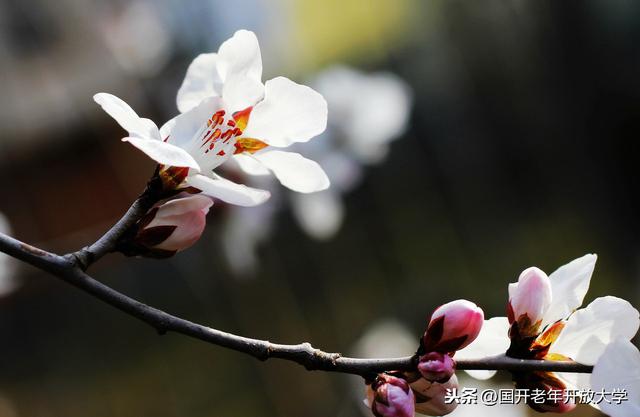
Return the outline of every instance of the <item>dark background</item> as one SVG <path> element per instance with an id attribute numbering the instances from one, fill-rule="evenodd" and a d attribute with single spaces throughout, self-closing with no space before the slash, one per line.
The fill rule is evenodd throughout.
<path id="1" fill-rule="evenodd" d="M 454 298 L 469 298 L 483 307 L 487 316 L 504 315 L 508 286 L 526 266 L 536 265 L 548 272 L 589 251 L 600 255 L 587 300 L 611 293 L 639 306 L 638 135 L 640 120 L 639 3 L 628 1 L 347 1 L 135 2 L 165 33 L 165 51 L 132 69 L 117 59 L 119 48 L 140 56 L 136 28 L 121 23 L 131 2 L 0 2 L 0 75 L 2 79 L 0 170 L 3 186 L 0 208 L 12 222 L 15 237 L 64 253 L 91 242 L 128 207 L 154 169 L 152 163 L 120 141 L 120 128 L 90 100 L 93 93 L 106 90 L 127 100 L 140 114 L 161 122 L 176 113 L 174 97 L 189 62 L 200 52 L 213 51 L 238 28 L 255 29 L 261 42 L 266 78 L 281 74 L 300 81 L 332 62 L 346 62 L 363 70 L 392 70 L 411 86 L 415 99 L 409 128 L 382 164 L 367 169 L 363 183 L 346 197 L 347 219 L 337 237 L 325 242 L 313 242 L 298 229 L 288 210 L 279 212 L 273 233 L 260 248 L 260 270 L 253 279 L 236 279 L 221 256 L 220 235 L 229 207 L 217 203 L 211 210 L 206 234 L 195 247 L 167 261 L 128 259 L 115 254 L 94 267 L 94 276 L 126 294 L 177 315 L 235 333 L 286 343 L 309 341 L 325 350 L 347 352 L 367 329 L 383 318 L 400 320 L 418 337 L 432 308 Z M 286 362 L 261 362 L 173 334 L 160 337 L 137 321 L 28 266 L 20 270 L 23 286 L 0 300 L 0 416 L 358 416 L 361 410 L 346 376 L 312 373 Z M 586 407 L 572 415 L 596 415 Z"/>

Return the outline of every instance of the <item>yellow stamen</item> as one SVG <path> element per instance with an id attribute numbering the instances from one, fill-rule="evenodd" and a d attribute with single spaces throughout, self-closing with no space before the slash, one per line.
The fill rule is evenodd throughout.
<path id="1" fill-rule="evenodd" d="M 244 152 L 247 152 L 252 154 L 268 146 L 266 143 L 260 140 L 251 138 L 238 138 L 235 145 L 236 149 L 234 153 L 236 154 Z"/>

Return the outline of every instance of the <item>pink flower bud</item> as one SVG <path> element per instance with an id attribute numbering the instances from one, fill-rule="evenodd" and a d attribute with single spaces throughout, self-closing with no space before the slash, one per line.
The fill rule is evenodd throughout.
<path id="1" fill-rule="evenodd" d="M 478 335 L 484 322 L 484 315 L 482 309 L 470 301 L 464 300 L 456 300 L 441 306 L 435 310 L 432 316 L 427 329 L 423 337 L 423 346 L 425 352 L 436 352 L 447 353 L 454 352 L 463 348 L 472 342 Z"/>
<path id="2" fill-rule="evenodd" d="M 119 250 L 129 256 L 139 255 L 158 258 L 168 257 L 191 246 L 199 239 L 203 232 L 206 224 L 206 214 L 213 203 L 211 199 L 202 195 L 193 195 L 168 201 L 151 209 L 135 226 L 133 237 L 129 237 L 120 242 Z"/>
<path id="3" fill-rule="evenodd" d="M 414 395 L 407 382 L 403 379 L 385 374 L 380 374 L 372 384 L 373 396 L 371 403 L 371 408 L 375 417 L 414 417 L 415 411 L 415 400 Z"/>
<path id="4" fill-rule="evenodd" d="M 423 378 L 429 381 L 442 383 L 448 381 L 450 377 L 454 374 L 455 368 L 455 363 L 449 354 L 437 352 L 430 352 L 420 357 L 419 362 L 417 367 Z"/>
<path id="5" fill-rule="evenodd" d="M 457 408 L 457 403 L 453 401 L 447 404 L 445 401 L 447 391 L 458 387 L 458 379 L 454 373 L 446 383 L 431 382 L 421 377 L 409 385 L 415 393 L 416 400 L 415 411 L 422 414 L 432 416 L 441 416 L 449 414 Z"/>
<path id="6" fill-rule="evenodd" d="M 517 283 L 513 283 L 509 284 L 509 292 L 508 319 L 511 324 L 517 322 L 519 334 L 525 336 L 530 336 L 535 335 L 539 328 L 543 317 L 550 305 L 552 300 L 551 284 L 547 275 L 541 270 L 535 267 L 530 267 L 522 272 Z"/>

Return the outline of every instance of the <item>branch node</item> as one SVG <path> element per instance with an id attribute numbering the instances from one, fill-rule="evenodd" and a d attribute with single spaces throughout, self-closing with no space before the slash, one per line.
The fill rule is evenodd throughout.
<path id="1" fill-rule="evenodd" d="M 86 246 L 76 252 L 70 253 L 63 256 L 73 265 L 79 268 L 83 271 L 86 271 L 92 262 L 92 253 L 87 249 L 90 249 Z"/>
<path id="2" fill-rule="evenodd" d="M 266 341 L 266 346 L 264 346 L 264 348 L 259 350 L 254 356 L 259 360 L 264 362 L 265 361 L 269 359 L 272 355 L 272 353 L 276 350 L 271 343 L 272 342 Z"/>

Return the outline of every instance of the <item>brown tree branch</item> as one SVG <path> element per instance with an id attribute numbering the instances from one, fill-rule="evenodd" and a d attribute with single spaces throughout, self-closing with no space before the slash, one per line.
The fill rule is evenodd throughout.
<path id="1" fill-rule="evenodd" d="M 247 354 L 261 360 L 272 358 L 279 358 L 297 363 L 309 370 L 318 370 L 359 375 L 365 377 L 384 371 L 415 369 L 416 356 L 384 359 L 369 359 L 342 357 L 339 353 L 328 353 L 314 348 L 308 343 L 289 345 L 272 343 L 268 341 L 249 338 L 232 334 L 201 325 L 172 315 L 131 298 L 105 285 L 89 276 L 84 270 L 88 264 L 80 262 L 77 256 L 60 256 L 35 247 L 0 233 L 0 250 L 20 260 L 52 274 L 72 285 L 114 307 L 150 325 L 161 334 L 171 331 L 223 347 Z M 476 360 L 457 360 L 457 369 L 527 371 L 554 371 L 584 373 L 590 373 L 594 367 L 570 361 L 525 360 L 515 359 L 502 355 Z M 116 237 L 122 231 L 115 227 L 108 232 L 109 238 L 101 239 L 84 251 L 99 257 L 110 251 Z M 126 216 L 136 217 L 147 202 L 132 205 Z M 117 222 L 122 226 L 131 221 Z M 89 258 L 93 261 L 98 258 Z"/>

